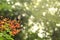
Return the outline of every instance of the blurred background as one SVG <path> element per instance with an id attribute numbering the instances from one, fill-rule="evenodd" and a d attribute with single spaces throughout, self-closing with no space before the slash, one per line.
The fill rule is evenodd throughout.
<path id="1" fill-rule="evenodd" d="M 15 19 L 19 20 L 21 25 L 22 29 L 19 34 L 18 34 L 13 38 L 16 40 L 60 40 L 60 0 L 0 0 L 0 16 L 9 17 L 7 18 Z"/>

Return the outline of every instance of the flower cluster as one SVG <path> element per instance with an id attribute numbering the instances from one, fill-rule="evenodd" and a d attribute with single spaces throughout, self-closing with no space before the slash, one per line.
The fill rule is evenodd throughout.
<path id="1" fill-rule="evenodd" d="M 20 23 L 16 20 L 12 20 L 8 18 L 3 18 L 5 19 L 0 19 L 0 32 L 6 32 L 8 34 L 13 36 L 19 33 L 20 31 Z"/>

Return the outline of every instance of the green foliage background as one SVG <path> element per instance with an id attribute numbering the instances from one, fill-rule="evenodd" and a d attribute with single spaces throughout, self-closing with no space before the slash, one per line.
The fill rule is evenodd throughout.
<path id="1" fill-rule="evenodd" d="M 0 16 L 8 17 L 12 19 L 15 19 L 20 20 L 21 24 L 21 28 L 22 26 L 23 28 L 19 34 L 14 37 L 15 40 L 60 40 L 60 26 L 57 26 L 57 24 L 60 24 L 60 0 L 0 0 Z M 30 31 L 30 28 L 33 27 L 34 22 L 36 24 L 37 23 L 41 24 L 42 26 L 41 27 L 43 26 L 44 28 L 43 27 L 44 32 L 42 33 L 46 36 L 43 36 L 42 38 L 38 36 L 39 30 L 40 29 L 42 28 L 37 28 L 39 29 L 34 33 Z M 30 25 L 28 25 L 29 19 L 31 16 L 32 14 L 34 17 L 34 19 L 32 19 L 33 23 Z M 36 26 L 39 27 L 39 26 L 40 25 Z M 49 35 L 47 35 L 48 32 Z M 43 22 L 43 25 L 42 24 Z"/>

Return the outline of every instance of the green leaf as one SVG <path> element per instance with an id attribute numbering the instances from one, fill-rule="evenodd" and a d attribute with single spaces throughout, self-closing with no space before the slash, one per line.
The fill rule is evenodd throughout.
<path id="1" fill-rule="evenodd" d="M 0 37 L 0 40 L 4 40 L 4 38 L 2 37 Z"/>

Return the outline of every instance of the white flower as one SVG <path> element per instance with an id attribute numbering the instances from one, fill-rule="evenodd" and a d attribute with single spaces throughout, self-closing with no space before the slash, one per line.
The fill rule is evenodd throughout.
<path id="1" fill-rule="evenodd" d="M 51 15 L 55 15 L 55 13 L 57 10 L 57 8 L 52 7 L 48 9 Z"/>

